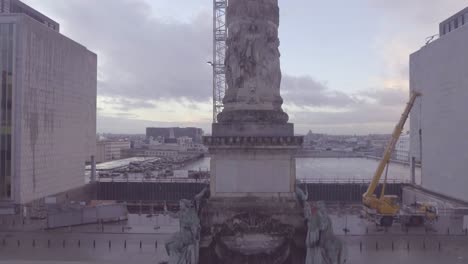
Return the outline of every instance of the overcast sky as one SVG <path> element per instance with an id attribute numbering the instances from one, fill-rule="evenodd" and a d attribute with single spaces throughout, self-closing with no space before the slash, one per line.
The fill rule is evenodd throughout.
<path id="1" fill-rule="evenodd" d="M 438 33 L 438 23 L 468 5 L 468 0 L 332 0 L 328 1 L 308 0 L 280 0 L 281 16 L 280 31 L 283 79 L 281 91 L 285 102 L 284 107 L 295 124 L 297 133 L 305 133 L 310 129 L 315 132 L 338 134 L 390 133 L 400 115 L 408 96 L 408 55 L 423 46 L 427 37 Z M 209 133 L 211 120 L 211 67 L 205 63 L 212 57 L 212 0 L 22 0 L 60 23 L 62 33 L 98 54 L 98 132 L 129 133 L 144 133 L 145 126 L 199 126 Z"/>

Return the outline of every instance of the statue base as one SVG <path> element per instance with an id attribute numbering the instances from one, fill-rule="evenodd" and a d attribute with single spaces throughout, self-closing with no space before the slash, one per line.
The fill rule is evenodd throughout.
<path id="1" fill-rule="evenodd" d="M 202 206 L 200 214 L 201 218 L 200 263 L 207 264 L 242 264 L 246 263 L 267 264 L 303 264 L 306 256 L 305 241 L 307 228 L 304 221 L 303 210 L 295 198 L 280 198 L 274 199 L 270 198 L 248 197 L 246 198 L 211 198 Z"/>
<path id="2" fill-rule="evenodd" d="M 243 122 L 264 123 L 285 124 L 289 121 L 289 116 L 285 112 L 280 109 L 274 110 L 260 110 L 256 109 L 256 110 L 245 109 L 239 110 L 227 110 L 227 107 L 225 110 L 218 114 L 218 121 L 221 123 L 236 123 Z"/>
<path id="3" fill-rule="evenodd" d="M 287 136 L 213 136 L 204 138 L 204 142 L 209 148 L 210 154 L 212 155 L 210 169 L 211 173 L 210 188 L 211 197 L 282 197 L 293 198 L 295 190 L 295 171 L 296 167 L 295 160 L 295 154 L 297 150 L 302 144 L 303 137 Z"/>

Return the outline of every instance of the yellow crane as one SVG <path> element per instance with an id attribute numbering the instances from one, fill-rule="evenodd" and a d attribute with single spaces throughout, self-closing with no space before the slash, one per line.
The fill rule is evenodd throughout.
<path id="1" fill-rule="evenodd" d="M 413 92 L 400 119 L 393 132 L 392 137 L 385 150 L 383 157 L 378 166 L 371 182 L 367 190 L 363 195 L 363 202 L 364 206 L 371 210 L 376 214 L 380 216 L 379 218 L 381 226 L 391 226 L 395 217 L 399 214 L 400 208 L 398 201 L 400 197 L 393 195 L 385 195 L 386 180 L 387 176 L 386 174 L 381 193 L 379 197 L 375 194 L 376 189 L 383 173 L 391 158 L 391 156 L 399 139 L 409 115 L 417 97 L 421 95 L 421 93 Z"/>

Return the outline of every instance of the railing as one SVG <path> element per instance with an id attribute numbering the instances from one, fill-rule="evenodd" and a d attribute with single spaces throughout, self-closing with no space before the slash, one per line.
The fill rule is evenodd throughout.
<path id="1" fill-rule="evenodd" d="M 120 183 L 202 183 L 209 184 L 209 179 L 202 179 L 180 178 L 131 178 L 125 179 L 105 178 L 101 178 L 97 181 L 103 183 L 113 183 L 111 182 Z"/>
<path id="2" fill-rule="evenodd" d="M 118 178 L 120 179 L 112 178 L 100 178 L 98 182 L 107 183 L 113 182 L 118 183 L 181 183 L 200 183 L 209 184 L 211 179 L 207 179 L 177 178 L 130 178 L 126 179 Z M 308 179 L 298 179 L 297 181 L 301 184 L 369 184 L 372 180 L 368 178 L 310 178 Z M 389 184 L 409 184 L 412 182 L 410 180 L 398 179 L 391 179 L 386 181 Z"/>
<path id="3" fill-rule="evenodd" d="M 368 184 L 372 181 L 371 180 L 370 178 L 350 178 L 346 179 L 340 178 L 320 178 L 316 179 L 312 178 L 313 179 L 298 179 L 299 184 Z M 387 180 L 387 184 L 410 184 L 411 182 L 410 180 L 394 179 L 390 179 L 392 180 Z"/>

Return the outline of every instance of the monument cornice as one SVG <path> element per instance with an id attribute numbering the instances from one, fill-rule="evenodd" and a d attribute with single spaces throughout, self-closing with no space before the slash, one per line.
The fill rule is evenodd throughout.
<path id="1" fill-rule="evenodd" d="M 268 147 L 298 147 L 302 146 L 303 142 L 303 136 L 206 136 L 202 138 L 205 146 L 212 147 L 261 147 L 263 148 Z"/>

